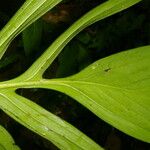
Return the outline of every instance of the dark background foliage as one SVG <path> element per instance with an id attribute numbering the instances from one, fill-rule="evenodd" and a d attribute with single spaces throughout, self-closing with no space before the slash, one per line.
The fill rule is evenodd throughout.
<path id="1" fill-rule="evenodd" d="M 56 78 L 68 76 L 78 72 L 93 62 L 99 59 L 124 50 L 150 44 L 150 0 L 143 0 L 141 3 L 113 16 L 99 22 L 87 28 L 74 38 L 64 49 L 51 66 L 47 70 L 44 74 L 44 78 Z M 56 8 L 50 11 L 29 27 L 12 42 L 2 60 L 0 60 L 0 81 L 8 80 L 17 76 L 24 72 L 44 51 L 54 40 L 76 20 L 93 7 L 105 1 L 106 0 L 74 0 L 73 2 L 70 0 L 64 0 L 63 3 L 59 4 Z M 88 110 L 67 96 L 59 92 L 42 89 L 18 89 L 18 94 L 25 96 L 46 109 L 66 120 L 78 128 L 102 146 L 109 150 L 150 150 L 150 148 L 148 144 L 133 138 L 121 132 L 99 119 Z M 30 131 L 14 121 L 1 111 L 0 114 L 0 122 L 12 135 L 18 145 L 24 150 L 30 149 L 35 150 L 53 150 L 57 149 L 53 144 Z M 0 2 L 0 28 L 2 28 L 15 13 L 24 1 L 25 0 L 6 0 Z"/>

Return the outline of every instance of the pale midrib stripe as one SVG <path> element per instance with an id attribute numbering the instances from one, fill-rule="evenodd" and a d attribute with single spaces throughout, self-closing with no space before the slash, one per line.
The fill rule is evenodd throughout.
<path id="1" fill-rule="evenodd" d="M 100 108 L 105 111 L 110 113 L 111 114 L 115 114 L 111 111 L 110 111 L 95 101 L 82 91 L 72 86 L 68 85 L 65 85 L 68 87 L 74 90 L 75 91 L 76 91 L 91 101 Z M 118 116 L 114 116 L 124 121 L 128 124 L 131 124 L 135 127 L 137 127 L 145 131 L 145 129 L 138 125 L 137 125 L 133 122 L 123 119 Z M 105 94 L 102 90 L 101 92 L 105 95 Z M 112 99 L 109 95 L 106 96 L 110 97 Z M 134 133 L 134 129 L 133 127 L 133 131 Z M 110 123 L 110 120 L 109 121 Z"/>
<path id="2" fill-rule="evenodd" d="M 4 97 L 6 99 L 21 111 L 25 114 L 27 114 L 25 110 L 24 112 L 23 109 L 16 105 L 17 104 L 13 102 L 9 97 L 8 95 L 8 97 L 4 94 L 0 93 L 0 96 Z M 46 132 L 53 132 L 58 135 L 64 137 L 65 137 L 65 139 L 76 145 L 76 146 L 81 148 L 81 149 L 85 150 L 81 147 L 79 147 L 81 146 L 77 144 L 72 141 L 66 136 L 62 135 L 64 134 L 58 133 L 56 131 L 49 129 L 51 130 Z M 31 116 L 33 120 L 38 122 L 41 126 L 45 127 L 45 125 L 36 118 L 32 117 L 32 116 L 31 114 L 30 118 Z M 25 123 L 23 119 L 22 122 L 24 122 L 25 126 L 26 125 L 34 131 L 35 131 L 35 128 L 34 128 L 28 124 L 26 124 L 26 121 Z M 55 123 L 61 127 L 64 128 L 59 122 L 59 124 L 56 122 L 55 121 L 55 120 L 48 118 L 48 120 L 55 122 Z M 37 113 L 41 113 L 39 112 L 38 112 L 35 108 L 34 111 L 36 111 Z M 77 136 L 73 131 L 72 134 L 75 134 L 73 135 Z M 17 118 L 20 120 L 21 120 L 21 118 Z M 84 137 L 83 139 L 86 141 L 86 140 Z M 30 107 L 29 104 L 28 107 Z M 33 109 L 32 106 L 31 108 Z M 12 113 L 11 111 L 10 113 Z M 16 116 L 15 114 L 14 116 Z M 48 127 L 47 125 L 46 127 Z M 37 130 L 36 132 L 38 132 Z M 8 110 L 9 112 L 9 109 Z"/>
<path id="3" fill-rule="evenodd" d="M 129 90 L 127 89 L 117 87 L 104 84 L 96 83 L 96 82 L 80 81 L 71 81 L 63 80 L 65 81 L 59 80 L 61 81 L 54 81 L 53 79 L 47 80 L 49 79 L 43 79 L 36 81 L 32 81 L 14 82 L 14 80 L 12 84 L 10 80 L 10 82 L 4 82 L 2 83 L 1 81 L 0 87 L 0 91 L 1 89 L 4 90 L 8 88 L 12 88 L 16 89 L 21 88 L 32 88 L 41 87 L 49 85 L 51 89 L 51 87 L 50 85 L 64 85 L 72 83 L 82 84 L 97 85 L 99 86 L 113 88 L 123 90 Z"/>

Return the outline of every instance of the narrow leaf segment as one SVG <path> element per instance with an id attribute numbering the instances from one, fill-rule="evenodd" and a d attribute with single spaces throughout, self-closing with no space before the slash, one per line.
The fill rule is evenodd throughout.
<path id="1" fill-rule="evenodd" d="M 150 126 L 148 118 L 149 114 L 149 85 L 149 73 L 150 71 L 147 65 L 149 61 L 148 57 L 150 53 L 146 50 L 150 47 L 139 48 L 133 52 L 128 52 L 112 56 L 97 62 L 78 74 L 74 76 L 63 79 L 53 80 L 43 79 L 42 76 L 44 72 L 58 55 L 66 44 L 77 34 L 86 27 L 98 21 L 123 10 L 139 2 L 140 0 L 110 0 L 95 8 L 80 19 L 75 23 L 54 42 L 45 52 L 24 74 L 17 78 L 9 81 L 1 82 L 0 85 L 0 108 L 16 120 L 28 128 L 54 143 L 57 146 L 61 149 L 69 149 L 73 150 L 80 149 L 96 149 L 102 149 L 93 141 L 71 125 L 32 102 L 25 98 L 16 94 L 15 90 L 19 88 L 41 88 L 54 89 L 66 93 L 85 106 L 98 116 L 119 129 L 131 135 L 144 141 L 149 142 L 150 140 L 149 134 L 150 130 Z M 18 12 L 0 33 L 0 58 L 2 57 L 9 44 L 18 34 L 39 17 L 62 0 L 28 0 Z M 141 66 L 137 63 L 143 59 Z M 129 59 L 125 60 L 123 56 L 127 56 Z M 142 75 L 142 68 L 146 69 Z M 139 76 L 135 75 L 139 71 Z M 133 67 L 135 65 L 138 67 Z"/>

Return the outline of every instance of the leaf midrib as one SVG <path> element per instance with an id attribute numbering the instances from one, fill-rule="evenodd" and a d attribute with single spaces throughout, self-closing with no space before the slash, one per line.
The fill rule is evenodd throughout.
<path id="1" fill-rule="evenodd" d="M 118 87 L 105 84 L 101 84 L 96 82 L 84 81 L 82 81 L 78 80 L 80 81 L 75 80 L 71 81 L 72 80 L 51 79 L 42 79 L 35 81 L 36 80 L 32 81 L 17 81 L 13 80 L 1 82 L 0 85 L 0 90 L 11 89 L 26 88 L 36 88 L 45 86 L 49 85 L 50 88 L 52 84 L 53 85 L 59 85 L 57 86 L 61 85 L 65 86 L 67 83 L 69 86 L 71 82 L 71 84 L 74 83 L 81 84 L 96 85 L 100 86 L 105 87 L 116 89 L 123 90 L 128 90 L 130 89 L 122 88 Z"/>
<path id="2" fill-rule="evenodd" d="M 56 132 L 57 131 L 53 130 L 50 129 L 46 132 L 53 132 L 58 135 L 64 137 L 65 137 L 65 139 L 76 145 L 76 146 L 81 148 L 81 149 L 85 150 L 81 147 L 79 147 L 81 146 L 77 144 L 69 139 L 68 137 Z M 17 107 L 19 106 L 14 103 L 13 102 L 8 96 L 0 93 L 0 96 L 3 96 L 5 98 L 11 103 L 25 114 L 27 114 L 25 110 L 24 112 L 23 109 L 19 107 Z M 44 127 L 48 127 L 46 126 L 40 121 L 38 121 L 40 120 L 34 117 L 31 116 L 33 115 L 30 116 L 34 121 L 39 122 L 37 123 Z M 35 131 L 35 130 L 32 126 L 27 124 L 22 118 L 22 121 L 20 117 L 19 120 L 21 120 L 24 124 L 30 128 Z M 63 128 L 63 127 L 60 123 L 59 126 Z M 38 112 L 35 108 L 34 111 Z M 15 114 L 16 113 L 12 114 L 17 117 Z M 53 121 L 54 123 L 54 120 L 50 120 Z M 56 124 L 58 125 L 57 121 Z M 73 131 L 72 134 L 74 134 Z M 12 113 L 11 111 L 10 113 Z"/>
<path id="3" fill-rule="evenodd" d="M 90 84 L 95 85 L 112 88 L 124 90 L 128 90 L 129 89 L 125 89 L 117 87 L 104 84 L 97 83 L 93 82 L 82 81 L 71 81 L 55 79 L 42 79 L 38 81 L 28 81 L 20 82 L 22 81 L 18 82 L 19 81 L 15 82 L 13 80 L 13 83 L 9 82 L 10 83 L 4 82 L 1 84 L 0 85 L 0 90 L 5 90 L 6 91 L 9 89 L 7 88 L 15 90 L 19 88 L 37 88 L 45 86 L 46 89 L 46 87 L 52 89 L 53 89 L 53 84 L 55 87 L 60 85 L 61 86 L 67 86 L 65 87 L 69 86 L 69 87 L 74 89 L 75 91 L 82 92 L 78 90 L 80 89 L 75 88 L 74 86 L 69 84 L 69 83 L 73 83 L 74 82 L 74 83 L 83 84 Z M 89 97 L 86 96 L 88 95 L 86 95 L 82 93 L 82 94 L 95 103 L 95 101 L 94 101 Z M 1 95 L 1 91 L 0 91 L 0 95 Z M 46 86 L 49 85 L 49 87 Z M 134 124 L 133 122 L 132 124 Z"/>

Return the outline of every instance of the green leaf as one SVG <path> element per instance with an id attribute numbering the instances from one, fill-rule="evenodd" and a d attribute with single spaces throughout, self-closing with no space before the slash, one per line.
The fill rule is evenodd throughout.
<path id="1" fill-rule="evenodd" d="M 9 133 L 1 126 L 0 127 L 0 150 L 20 150 L 20 148 L 16 145 L 15 144 L 14 140 L 13 139 Z"/>
<path id="2" fill-rule="evenodd" d="M 22 35 L 24 50 L 26 55 L 28 56 L 34 52 L 35 52 L 39 49 L 41 40 L 42 38 L 42 21 L 40 20 L 38 20 L 35 22 L 26 29 L 23 31 Z"/>
<path id="3" fill-rule="evenodd" d="M 64 76 L 70 75 L 76 72 L 75 71 L 78 61 L 77 63 L 78 51 L 78 49 L 75 49 L 76 45 L 75 44 L 77 43 L 73 43 L 71 44 L 66 46 L 63 51 L 58 57 L 58 59 L 59 65 L 56 73 L 56 77 L 66 77 Z"/>
<path id="4" fill-rule="evenodd" d="M 69 95 L 75 99 L 89 109 L 99 117 L 115 127 L 120 130 L 134 137 L 146 142 L 150 142 L 150 66 L 149 68 L 150 60 L 150 46 L 147 46 L 135 49 L 130 51 L 126 51 L 103 59 L 96 62 L 84 70 L 77 74 L 67 78 L 55 80 L 51 83 L 50 82 L 42 86 L 43 87 L 58 90 Z"/>
<path id="5" fill-rule="evenodd" d="M 56 5 L 62 1 L 63 0 L 27 0 L 24 4 L 12 18 L 7 24 L 0 32 L 0 59 L 1 59 L 11 41 L 20 33 L 27 27 L 30 25 L 39 18 L 45 13 L 49 10 L 53 8 Z"/>
<path id="6" fill-rule="evenodd" d="M 1 69 L 11 64 L 12 63 L 13 63 L 17 60 L 19 56 L 16 54 L 15 55 L 11 55 L 11 56 L 4 58 L 6 59 L 0 60 L 0 69 Z"/>
<path id="7" fill-rule="evenodd" d="M 69 95 L 75 99 L 94 113 L 99 117 L 115 127 L 120 130 L 134 137 L 146 142 L 150 143 L 150 118 L 149 120 L 150 112 L 150 69 L 149 65 L 150 61 L 150 46 L 143 47 L 120 53 L 103 59 L 96 62 L 77 74 L 67 78 L 57 79 L 44 79 L 32 81 L 14 80 L 0 83 L 0 92 L 1 98 L 0 107 L 11 116 L 24 125 L 29 128 L 41 135 L 44 131 L 43 129 L 45 125 L 49 128 L 60 134 L 58 130 L 64 131 L 64 137 L 68 138 L 68 136 L 75 136 L 65 130 L 69 129 L 73 132 L 76 129 L 71 129 L 66 124 L 64 128 L 53 125 L 50 121 L 55 122 L 60 120 L 51 118 L 50 113 L 46 112 L 35 104 L 26 100 L 20 96 L 20 97 L 7 89 L 15 89 L 23 87 L 26 88 L 43 88 L 57 90 L 61 92 L 65 93 Z M 42 111 L 47 114 L 48 113 L 47 117 L 43 118 Z M 43 124 L 39 126 L 39 123 L 34 120 L 41 120 Z M 24 118 L 21 116 L 31 116 L 34 118 Z M 44 122 L 43 120 L 45 119 L 51 119 Z M 45 138 L 51 139 L 46 135 Z M 49 124 L 44 124 L 46 122 Z M 69 135 L 65 134 L 68 133 Z"/>
<path id="8" fill-rule="evenodd" d="M 82 30 L 95 22 L 105 18 L 123 10 L 135 4 L 141 0 L 110 0 L 95 8 L 91 11 L 85 15 L 75 23 L 55 41 L 41 57 L 21 76 L 12 80 L 3 82 L 0 83 L 0 108 L 13 118 L 28 128 L 42 136 L 47 139 L 52 141 L 55 145 L 61 149 L 76 149 L 83 149 L 87 150 L 94 149 L 102 149 L 93 141 L 78 130 L 66 122 L 47 111 L 42 108 L 34 103 L 23 97 L 15 93 L 15 90 L 19 88 L 41 88 L 54 89 L 66 93 L 74 98 L 82 104 L 88 108 L 100 117 L 115 126 L 117 126 L 115 121 L 115 117 L 119 113 L 116 111 L 112 111 L 112 102 L 107 94 L 105 90 L 108 86 L 108 90 L 111 93 L 114 86 L 110 86 L 107 82 L 105 87 L 103 82 L 99 83 L 99 80 L 94 82 L 92 80 L 91 80 L 92 76 L 86 76 L 87 72 L 92 73 L 93 68 L 97 68 L 93 66 L 92 70 L 88 69 L 89 71 L 84 72 L 76 76 L 65 79 L 53 80 L 43 79 L 42 76 L 47 68 L 71 39 Z M 10 42 L 24 29 L 50 8 L 51 8 L 62 0 L 49 1 L 51 0 L 28 0 L 18 12 L 1 32 L 0 35 L 0 58 L 2 57 L 5 51 Z M 139 133 L 145 133 L 141 136 L 136 133 L 137 127 L 134 132 L 130 132 L 127 124 L 123 126 L 121 122 L 122 128 L 119 129 L 128 133 L 129 134 L 145 141 L 149 140 L 149 137 L 147 137 L 147 129 L 145 132 L 145 127 L 150 127 L 145 124 L 144 129 Z M 124 117 L 121 112 L 119 117 L 120 121 L 124 120 L 128 117 Z M 89 79 L 90 81 L 82 81 L 82 76 Z M 118 102 L 114 103 L 114 108 L 118 108 Z M 120 112 L 124 111 L 124 102 L 123 105 L 120 109 Z M 105 100 L 103 105 L 101 105 L 101 99 L 103 98 Z M 108 67 L 104 72 L 109 72 L 110 70 Z M 95 74 L 99 77 L 94 71 L 93 73 L 93 78 Z M 92 92 L 90 96 L 86 95 L 90 92 Z M 106 98 L 109 98 L 107 104 Z M 143 109 L 139 109 L 141 113 Z M 147 123 L 145 119 L 143 123 Z M 101 92 L 100 95 L 98 91 L 102 91 Z M 128 123 L 130 119 L 125 122 Z M 97 81 L 98 83 L 95 85 Z M 125 126 L 127 129 L 125 130 Z M 96 93 L 93 92 L 97 91 Z M 134 115 L 134 108 L 133 113 Z"/>
<path id="9" fill-rule="evenodd" d="M 58 37 L 39 59 L 33 64 L 31 68 L 29 68 L 27 72 L 24 75 L 25 78 L 32 79 L 34 80 L 38 78 L 41 78 L 43 74 L 45 71 L 58 55 L 71 39 L 74 37 L 81 31 L 88 26 L 98 21 L 108 17 L 129 7 L 141 1 L 142 0 L 108 0 L 108 1 L 102 4 L 101 4 L 92 10 L 90 11 L 74 23 L 71 27 Z M 33 73 L 34 70 L 34 75 Z M 32 77 L 31 75 L 32 73 Z"/>
<path id="10" fill-rule="evenodd" d="M 49 140 L 53 143 L 59 148 L 63 150 L 74 150 L 79 149 L 88 150 L 86 149 L 102 150 L 102 148 L 93 141 L 92 140 L 77 129 L 68 123 L 58 117 L 47 111 L 31 101 L 17 94 L 12 90 L 13 88 L 8 87 L 9 84 L 6 85 L 7 86 L 9 90 L 7 90 L 4 84 L 4 88 L 1 87 L 0 92 L 0 108 L 7 113 L 7 114 L 26 127 L 37 133 L 43 137 Z"/>

